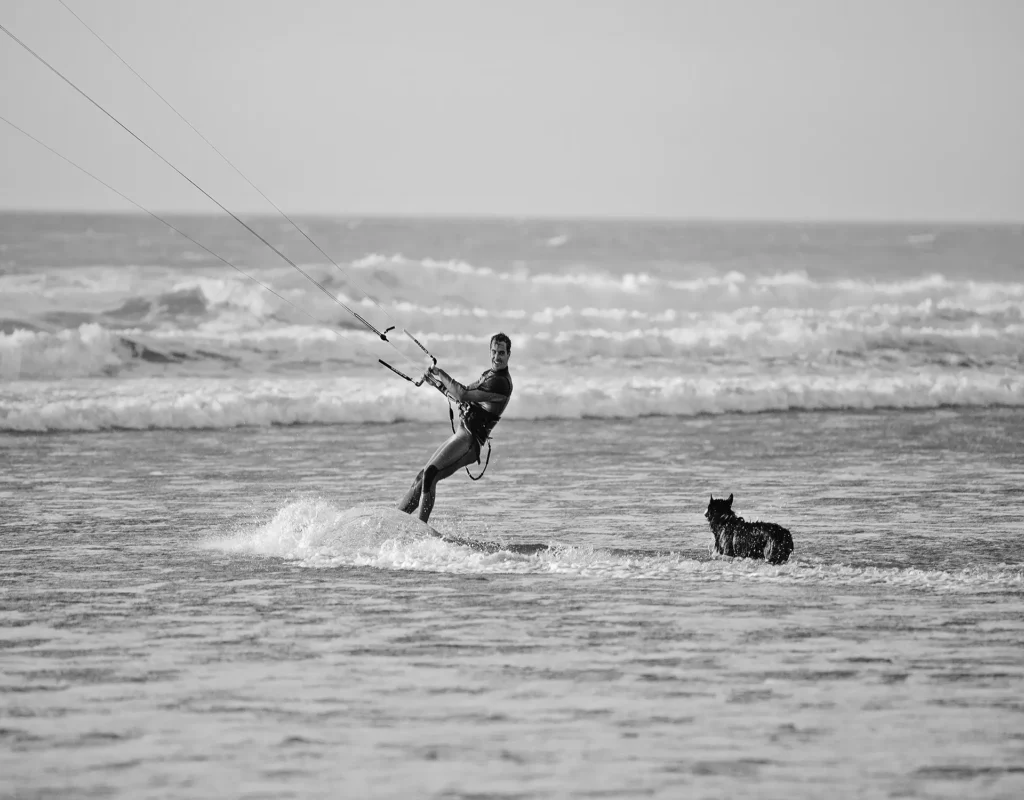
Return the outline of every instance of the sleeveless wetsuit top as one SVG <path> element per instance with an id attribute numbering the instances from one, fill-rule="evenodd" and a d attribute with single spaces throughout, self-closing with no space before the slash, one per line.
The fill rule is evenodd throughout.
<path id="1" fill-rule="evenodd" d="M 498 370 L 490 369 L 484 372 L 478 380 L 466 387 L 466 391 L 477 390 L 505 396 L 503 401 L 485 401 L 460 404 L 460 416 L 463 423 L 481 445 L 488 439 L 492 430 L 499 420 L 509 401 L 513 388 L 508 368 Z"/>

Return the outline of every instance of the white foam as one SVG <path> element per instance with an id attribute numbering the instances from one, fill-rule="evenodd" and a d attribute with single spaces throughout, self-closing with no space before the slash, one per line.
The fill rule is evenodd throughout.
<path id="1" fill-rule="evenodd" d="M 436 538 L 429 527 L 414 517 L 390 508 L 375 506 L 362 506 L 344 510 L 321 498 L 308 498 L 285 505 L 267 524 L 231 537 L 214 541 L 210 544 L 221 549 L 248 552 L 314 564 L 328 564 L 335 558 L 356 559 L 398 546 L 406 547 L 416 541 Z"/>
<path id="2" fill-rule="evenodd" d="M 447 405 L 437 393 L 375 372 L 361 375 L 310 377 L 140 377 L 118 383 L 99 379 L 68 379 L 48 385 L 29 381 L 9 383 L 0 399 L 0 431 L 73 431 L 166 428 L 191 429 L 300 424 L 384 423 L 411 420 L 433 421 L 447 416 Z M 932 408 L 948 405 L 971 406 L 1024 406 L 1024 377 L 999 371 L 946 372 L 941 365 L 902 374 L 812 374 L 781 370 L 759 375 L 629 375 L 616 372 L 574 376 L 544 371 L 516 379 L 516 392 L 505 419 L 631 418 L 654 415 L 677 416 L 795 410 L 905 408 Z"/>
<path id="3" fill-rule="evenodd" d="M 648 264 L 614 273 L 580 265 L 538 268 L 489 266 L 463 261 L 376 254 L 351 263 L 359 271 L 371 270 L 383 289 L 376 302 L 360 295 L 332 265 L 310 265 L 307 270 L 335 293 L 379 329 L 396 325 L 391 348 L 290 267 L 252 270 L 319 322 L 310 319 L 248 280 L 223 268 L 102 267 L 58 270 L 51 275 L 0 275 L 0 325 L 0 367 L 0 378 L 9 390 L 0 399 L 0 427 L 9 430 L 72 430 L 117 427 L 186 427 L 384 421 L 428 416 L 430 404 L 394 386 L 375 363 L 380 357 L 411 373 L 420 371 L 424 354 L 400 332 L 405 327 L 434 353 L 449 372 L 467 382 L 478 374 L 490 335 L 501 329 L 512 335 L 516 393 L 508 415 L 526 418 L 588 414 L 604 417 L 824 408 L 931 407 L 939 404 L 1020 405 L 1024 340 L 1024 282 L 955 280 L 937 273 L 891 280 L 826 280 L 795 269 L 770 274 L 692 266 L 671 280 Z M 628 384 L 628 374 L 654 380 L 642 388 Z"/>
<path id="4" fill-rule="evenodd" d="M 249 313 L 255 318 L 261 320 L 271 316 L 282 305 L 281 301 L 254 282 L 246 280 L 205 278 L 200 277 L 181 280 L 174 284 L 173 291 L 181 291 L 198 290 L 205 299 L 208 307 L 215 309 L 224 307 L 239 309 Z"/>
<path id="5" fill-rule="evenodd" d="M 489 552 L 440 538 L 437 532 L 412 517 L 390 507 L 364 506 L 343 510 L 323 499 L 305 499 L 285 505 L 268 523 L 235 536 L 210 542 L 211 547 L 285 559 L 307 568 L 358 566 L 380 569 L 469 574 L 548 574 L 597 579 L 668 580 L 685 583 L 736 581 L 821 584 L 827 586 L 888 585 L 951 593 L 982 588 L 1019 588 L 1024 586 L 1024 565 L 967 568 L 953 571 L 854 566 L 793 561 L 782 565 L 770 565 L 762 561 L 720 558 L 698 560 L 671 553 L 631 551 L 627 554 L 581 545 L 550 543 L 550 549 L 527 555 L 503 550 Z M 465 540 L 474 538 L 469 531 L 441 531 Z"/>
<path id="6" fill-rule="evenodd" d="M 96 324 L 85 324 L 74 330 L 63 330 L 54 333 L 24 330 L 16 330 L 9 334 L 0 334 L 0 380 L 62 378 L 105 374 L 122 366 L 129 354 L 117 335 Z"/>

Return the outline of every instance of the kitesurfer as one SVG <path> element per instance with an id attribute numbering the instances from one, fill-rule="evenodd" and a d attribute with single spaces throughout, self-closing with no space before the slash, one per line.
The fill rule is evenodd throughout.
<path id="1" fill-rule="evenodd" d="M 497 333 L 490 340 L 491 367 L 476 381 L 466 387 L 454 380 L 443 370 L 435 366 L 428 370 L 425 380 L 446 394 L 460 405 L 460 423 L 453 433 L 434 453 L 424 468 L 418 474 L 398 506 L 403 511 L 411 515 L 418 507 L 420 521 L 427 522 L 434 505 L 437 482 L 450 476 L 463 467 L 480 460 L 480 451 L 509 402 L 513 387 L 508 368 L 511 346 L 510 338 L 505 333 Z"/>

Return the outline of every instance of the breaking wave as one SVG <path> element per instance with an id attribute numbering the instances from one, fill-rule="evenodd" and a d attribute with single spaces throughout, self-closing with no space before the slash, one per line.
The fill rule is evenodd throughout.
<path id="1" fill-rule="evenodd" d="M 20 382 L 0 390 L 0 431 L 89 431 L 113 429 L 205 429 L 300 424 L 381 423 L 446 420 L 449 408 L 438 393 L 377 374 L 343 377 L 147 377 L 119 383 L 97 379 L 68 380 L 52 383 Z M 921 409 L 949 406 L 1024 406 L 1024 379 L 993 372 L 954 374 L 935 369 L 903 375 L 810 375 L 791 370 L 756 376 L 703 375 L 634 377 L 616 373 L 599 376 L 559 376 L 555 371 L 516 378 L 516 391 L 505 420 L 628 418 L 778 411 L 900 408 Z"/>

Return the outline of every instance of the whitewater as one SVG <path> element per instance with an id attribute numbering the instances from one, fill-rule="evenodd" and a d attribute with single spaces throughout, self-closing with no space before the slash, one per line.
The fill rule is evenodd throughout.
<path id="1" fill-rule="evenodd" d="M 804 410 L 1021 405 L 1024 277 L 1014 269 L 1011 248 L 1022 243 L 1019 229 L 916 228 L 733 226 L 737 241 L 726 246 L 715 226 L 500 222 L 439 222 L 415 239 L 421 223 L 318 220 L 306 228 L 340 253 L 338 265 L 300 261 L 304 271 L 381 330 L 397 323 L 390 348 L 289 264 L 273 265 L 224 220 L 186 219 L 179 224 L 247 272 L 235 272 L 149 219 L 32 217 L 33 242 L 4 243 L 0 261 L 0 376 L 5 382 L 0 429 L 21 431 L 228 427 L 241 425 L 391 422 L 435 416 L 437 401 L 382 372 L 378 357 L 419 375 L 427 360 L 400 330 L 407 329 L 454 370 L 471 371 L 491 333 L 512 330 L 520 380 L 509 418 L 534 419 Z M 301 242 L 281 224 L 264 221 L 264 233 L 301 260 Z M 12 232 L 18 219 L 6 214 L 4 225 Z"/>
<path id="2" fill-rule="evenodd" d="M 0 220 L 0 792 L 13 797 L 799 797 L 1017 798 L 1024 791 L 1024 227 L 485 219 L 300 218 L 299 223 L 340 265 L 326 264 L 290 226 L 265 216 L 248 221 L 336 297 L 388 335 L 388 344 L 232 221 L 203 215 L 173 221 L 250 278 L 141 215 L 6 214 Z M 430 529 L 393 507 L 450 428 L 445 399 L 382 368 L 380 358 L 416 377 L 429 362 L 404 328 L 465 383 L 485 369 L 490 335 L 509 334 L 514 395 L 494 435 L 490 465 L 479 483 L 460 473 L 441 483 Z M 738 514 L 787 526 L 796 548 L 784 565 L 713 556 L 705 512 L 710 498 L 732 495 Z"/>

